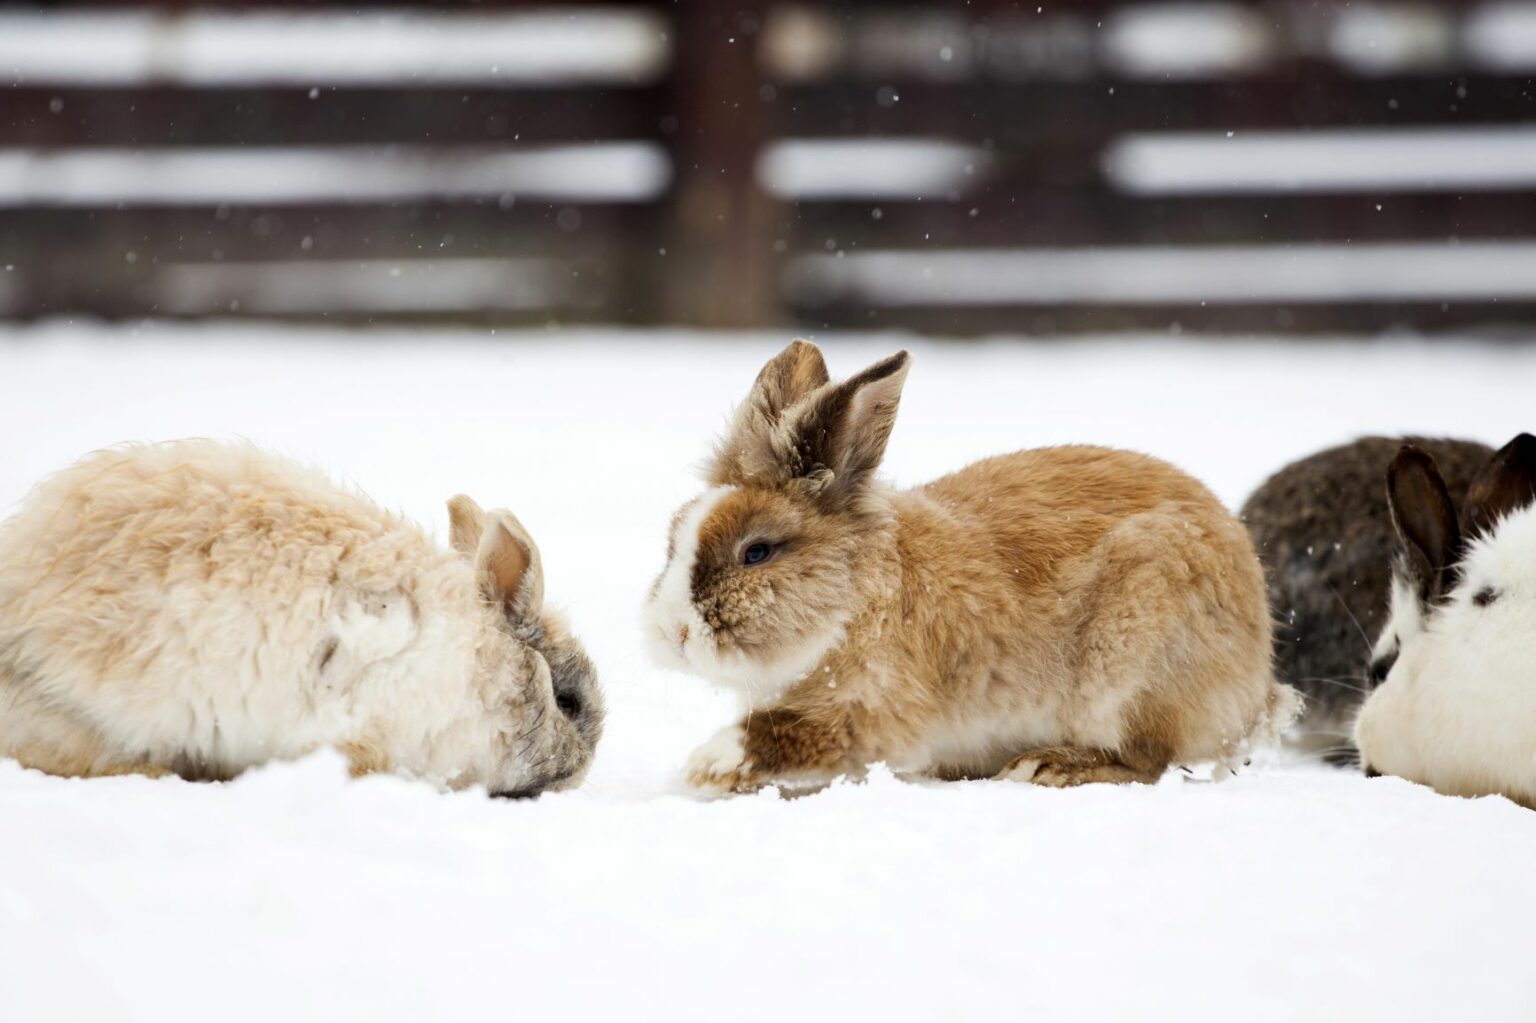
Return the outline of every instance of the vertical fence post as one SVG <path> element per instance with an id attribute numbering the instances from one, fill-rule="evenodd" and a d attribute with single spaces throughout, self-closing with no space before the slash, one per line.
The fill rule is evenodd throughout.
<path id="1" fill-rule="evenodd" d="M 669 99 L 661 127 L 669 144 L 675 178 L 659 213 L 660 237 L 654 241 L 667 255 L 650 263 L 656 268 L 651 299 L 654 320 L 713 328 L 763 326 L 781 319 L 776 288 L 778 255 L 774 250 L 777 220 L 774 201 L 756 186 L 755 164 L 768 132 L 758 38 L 768 4 L 763 0 L 720 3 L 715 0 L 681 0 L 674 6 L 674 42 Z"/>

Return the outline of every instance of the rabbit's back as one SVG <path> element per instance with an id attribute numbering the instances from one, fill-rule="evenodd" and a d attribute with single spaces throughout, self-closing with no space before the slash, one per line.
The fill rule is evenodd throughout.
<path id="1" fill-rule="evenodd" d="M 1159 509 L 1176 509 L 1198 519 L 1227 520 L 1226 510 L 1202 483 L 1165 461 L 1136 452 L 1085 445 L 1073 445 L 1020 451 L 985 459 L 924 486 L 922 492 L 975 527 L 976 535 L 994 547 L 1017 551 L 1018 556 L 1007 558 L 1011 566 L 1041 577 L 1041 583 L 1074 558 L 1091 552 L 1111 529 L 1129 517 Z"/>
<path id="2" fill-rule="evenodd" d="M 247 446 L 185 441 L 97 452 L 42 483 L 0 532 L 0 657 L 51 702 L 69 707 L 129 747 L 206 750 L 210 774 L 303 749 L 344 728 L 346 700 L 325 700 L 326 676 L 345 682 L 337 656 L 378 658 L 408 645 L 418 624 L 414 576 L 433 562 L 431 548 L 417 529 L 316 473 Z M 337 639 L 350 622 L 356 635 Z M 294 749 L 273 749 L 276 740 Z"/>
<path id="3" fill-rule="evenodd" d="M 1128 740 L 1152 745 L 1179 761 L 1222 758 L 1288 715 L 1293 697 L 1275 687 L 1269 663 L 1270 631 L 1262 577 L 1248 534 L 1204 484 L 1165 461 L 1133 452 L 1084 445 L 1021 451 L 980 462 L 921 489 L 965 537 L 966 550 L 952 552 L 946 578 L 964 578 L 967 598 L 987 597 L 976 617 L 995 638 L 987 656 L 1001 676 L 1019 680 L 1020 714 L 1038 721 L 1040 693 L 1052 693 L 1066 745 L 1115 749 Z"/>

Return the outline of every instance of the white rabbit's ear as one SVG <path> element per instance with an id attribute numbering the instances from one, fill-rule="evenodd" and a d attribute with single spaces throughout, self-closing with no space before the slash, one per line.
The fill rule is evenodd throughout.
<path id="1" fill-rule="evenodd" d="M 476 558 L 477 577 L 487 599 L 501 603 L 510 618 L 524 620 L 538 615 L 542 610 L 544 598 L 544 584 L 541 558 L 537 547 L 517 519 L 505 510 L 495 510 L 486 515 L 484 528 Z"/>
<path id="2" fill-rule="evenodd" d="M 1390 510 L 1415 584 L 1423 601 L 1434 600 L 1449 586 L 1451 571 L 1461 557 L 1463 541 L 1454 504 L 1434 458 L 1427 452 L 1413 445 L 1404 445 L 1388 468 L 1387 485 Z"/>
<path id="3" fill-rule="evenodd" d="M 485 524 L 485 514 L 478 504 L 468 496 L 461 494 L 455 496 L 448 501 L 450 528 L 450 542 L 453 549 L 465 557 L 474 557 L 478 551 Z"/>
<path id="4" fill-rule="evenodd" d="M 1469 533 L 1489 534 L 1499 521 L 1536 500 L 1536 437 L 1522 433 L 1497 452 L 1490 463 L 1470 485 L 1467 497 L 1465 516 Z"/>

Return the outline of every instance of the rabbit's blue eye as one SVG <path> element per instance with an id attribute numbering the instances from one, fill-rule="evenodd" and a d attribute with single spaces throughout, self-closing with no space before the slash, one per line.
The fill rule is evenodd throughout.
<path id="1" fill-rule="evenodd" d="M 772 552 L 768 544 L 760 543 L 754 543 L 746 548 L 743 554 L 743 563 L 749 566 L 759 564 L 767 560 Z"/>

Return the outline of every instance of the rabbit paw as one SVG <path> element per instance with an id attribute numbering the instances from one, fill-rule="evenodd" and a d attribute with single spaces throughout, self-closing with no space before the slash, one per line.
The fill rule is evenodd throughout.
<path id="1" fill-rule="evenodd" d="M 1069 748 L 1054 748 L 1030 751 L 1015 760 L 996 777 L 1000 779 L 1027 782 L 1038 786 L 1062 788 L 1095 783 L 1155 783 L 1161 775 L 1163 766 L 1132 767 L 1121 762 L 1107 751 Z"/>
<path id="2" fill-rule="evenodd" d="M 746 731 L 742 725 L 738 724 L 722 729 L 690 755 L 685 769 L 688 782 L 693 787 L 707 793 L 720 794 L 748 791 L 757 786 L 745 748 Z"/>

